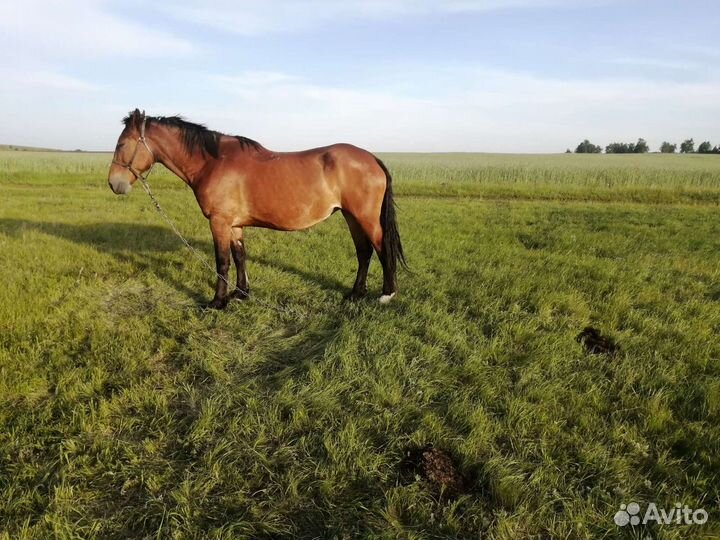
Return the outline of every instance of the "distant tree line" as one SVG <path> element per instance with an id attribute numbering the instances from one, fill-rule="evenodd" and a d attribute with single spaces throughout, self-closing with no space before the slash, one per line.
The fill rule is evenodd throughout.
<path id="1" fill-rule="evenodd" d="M 647 143 L 644 139 L 640 138 L 636 143 L 628 143 L 614 142 L 606 146 L 605 151 L 608 153 L 645 153 L 649 152 L 649 147 Z"/>
<path id="2" fill-rule="evenodd" d="M 601 153 L 602 149 L 600 146 L 592 144 L 589 140 L 586 139 L 578 145 L 574 153 Z"/>
<path id="3" fill-rule="evenodd" d="M 650 149 L 645 139 L 641 138 L 635 143 L 613 142 L 605 147 L 605 153 L 609 154 L 613 153 L 618 154 L 633 153 L 640 154 L 649 152 Z M 683 141 L 680 145 L 680 153 L 720 154 L 720 146 L 717 145 L 713 147 L 709 141 L 705 141 L 699 144 L 696 152 L 693 138 Z M 586 139 L 575 148 L 575 153 L 601 153 L 602 149 L 599 145 L 595 145 Z M 660 146 L 660 153 L 675 153 L 679 145 L 665 141 Z M 571 153 L 570 148 L 565 153 Z"/>

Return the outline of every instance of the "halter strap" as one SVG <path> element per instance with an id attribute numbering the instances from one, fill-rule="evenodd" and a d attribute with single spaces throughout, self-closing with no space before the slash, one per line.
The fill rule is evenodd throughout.
<path id="1" fill-rule="evenodd" d="M 144 182 L 151 171 L 155 163 L 155 156 L 148 144 L 145 137 L 146 117 L 144 117 L 140 128 L 140 136 L 137 141 L 136 146 L 128 163 L 123 163 L 113 159 L 111 163 L 118 165 L 127 169 L 134 175 L 136 179 L 140 179 Z M 149 169 L 143 174 L 137 171 L 133 166 L 134 161 L 141 143 L 151 155 L 152 163 Z"/>

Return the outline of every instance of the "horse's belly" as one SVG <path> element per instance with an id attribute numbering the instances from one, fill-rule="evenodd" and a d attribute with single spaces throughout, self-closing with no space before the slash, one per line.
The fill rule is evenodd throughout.
<path id="1" fill-rule="evenodd" d="M 326 219 L 340 207 L 339 197 L 324 191 L 316 192 L 310 191 L 305 193 L 297 192 L 284 193 L 262 200 L 254 196 L 248 205 L 248 225 L 264 227 L 282 230 L 299 230 L 308 228 Z"/>
<path id="2" fill-rule="evenodd" d="M 333 207 L 320 214 L 320 213 L 302 216 L 267 217 L 263 216 L 252 217 L 248 226 L 261 227 L 285 231 L 295 231 L 309 228 L 325 220 L 335 211 L 340 207 Z"/>

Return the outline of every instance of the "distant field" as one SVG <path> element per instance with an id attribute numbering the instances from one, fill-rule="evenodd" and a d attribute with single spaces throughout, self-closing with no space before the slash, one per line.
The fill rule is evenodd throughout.
<path id="1" fill-rule="evenodd" d="M 565 154 L 540 155 L 524 154 L 460 154 L 378 154 L 391 164 L 400 195 L 446 196 L 466 196 L 492 198 L 516 198 L 644 202 L 653 203 L 687 202 L 720 203 L 720 157 L 712 155 L 587 155 Z M 0 151 L 0 171 L 4 183 L 62 184 L 97 186 L 98 180 L 106 177 L 110 154 L 96 153 L 18 152 Z M 165 171 L 158 175 L 160 182 L 170 188 L 185 188 Z"/>
<path id="2" fill-rule="evenodd" d="M 60 152 L 61 150 L 47 148 L 33 147 L 28 146 L 14 145 L 0 144 L 0 151 L 9 151 L 32 152 Z"/>
<path id="3" fill-rule="evenodd" d="M 110 154 L 0 152 L 0 539 L 245 538 L 703 538 L 720 536 L 720 156 L 607 155 L 380 154 L 394 173 L 401 231 L 413 272 L 399 274 L 401 293 L 388 307 L 378 306 L 381 272 L 375 259 L 369 281 L 373 300 L 349 305 L 340 300 L 355 278 L 355 252 L 341 216 L 299 234 L 250 229 L 247 236 L 254 301 L 233 305 L 223 312 L 204 312 L 197 307 L 211 296 L 212 277 L 187 253 L 138 188 L 128 197 L 117 197 L 105 186 Z M 191 241 L 211 258 L 210 230 L 185 184 L 163 171 L 150 177 L 159 199 Z M 709 524 L 617 528 L 612 519 L 619 506 L 633 501 L 670 509 L 678 502 L 709 511 Z M 449 454 L 466 483 L 457 495 L 449 497 L 407 459 L 429 443 Z M 615 356 L 588 354 L 575 338 L 589 324 L 614 339 L 621 348 Z"/>

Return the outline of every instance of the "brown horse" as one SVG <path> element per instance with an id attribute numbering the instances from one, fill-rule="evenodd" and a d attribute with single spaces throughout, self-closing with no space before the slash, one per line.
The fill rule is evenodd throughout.
<path id="1" fill-rule="evenodd" d="M 287 231 L 305 229 L 324 220 L 337 210 L 341 211 L 347 222 L 357 252 L 358 268 L 356 280 L 346 298 L 355 299 L 367 294 L 366 280 L 373 249 L 377 252 L 383 268 L 383 288 L 380 303 L 388 303 L 397 291 L 396 274 L 398 261 L 405 267 L 405 260 L 396 221 L 391 176 L 384 164 L 370 152 L 348 144 L 339 144 L 298 152 L 273 152 L 254 141 L 240 136 L 229 136 L 186 121 L 180 117 L 150 117 L 136 109 L 123 120 L 125 126 L 118 140 L 108 178 L 111 189 L 117 194 L 127 194 L 137 179 L 143 177 L 157 161 L 161 163 L 190 186 L 205 217 L 209 220 L 214 243 L 218 279 L 213 300 L 207 306 L 222 310 L 230 299 L 242 300 L 248 297 L 250 289 L 245 268 L 246 254 L 242 228 L 252 226 Z M 229 293 L 227 287 L 231 253 L 237 269 L 236 291 Z"/>

